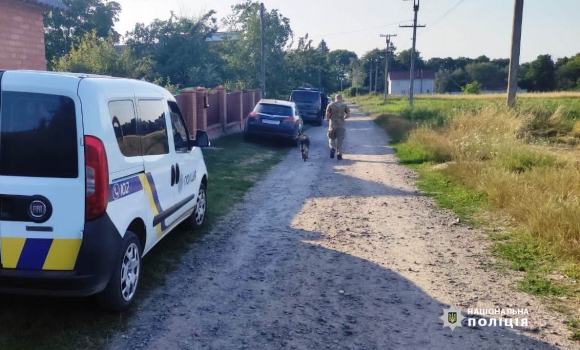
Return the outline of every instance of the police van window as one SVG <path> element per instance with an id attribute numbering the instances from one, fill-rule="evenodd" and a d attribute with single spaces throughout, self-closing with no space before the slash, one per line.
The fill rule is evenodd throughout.
<path id="1" fill-rule="evenodd" d="M 109 111 L 118 145 L 122 154 L 126 157 L 141 156 L 141 145 L 140 138 L 137 132 L 137 120 L 135 114 L 133 101 L 129 100 L 124 100 L 122 101 L 113 101 L 109 102 Z"/>
<path id="2" fill-rule="evenodd" d="M 178 107 L 177 103 L 172 101 L 168 101 L 169 111 L 170 109 L 171 122 L 173 130 L 173 136 L 175 147 L 176 152 L 188 152 L 188 134 Z"/>
<path id="3" fill-rule="evenodd" d="M 144 156 L 147 155 L 169 154 L 169 147 L 165 113 L 166 108 L 162 100 L 139 100 L 139 115 L 140 121 L 138 131 L 141 136 L 142 151 Z"/>
<path id="4" fill-rule="evenodd" d="M 1 98 L 2 102 L 0 116 L 0 175 L 9 176 L 41 177 L 48 178 L 74 178 L 78 177 L 77 125 L 74 101 L 69 97 L 47 94 L 4 91 Z"/>

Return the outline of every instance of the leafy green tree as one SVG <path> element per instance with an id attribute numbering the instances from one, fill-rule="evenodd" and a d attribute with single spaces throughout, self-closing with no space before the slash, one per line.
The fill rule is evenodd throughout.
<path id="1" fill-rule="evenodd" d="M 300 86 L 323 88 L 327 85 L 330 78 L 330 71 L 326 62 L 327 50 L 322 43 L 316 49 L 312 45 L 312 40 L 308 40 L 308 34 L 304 37 L 299 38 L 298 47 L 294 50 L 289 51 L 286 56 L 286 64 L 288 75 L 289 88 L 294 88 Z"/>
<path id="2" fill-rule="evenodd" d="M 114 30 L 114 25 L 119 19 L 119 15 L 121 11 L 121 7 L 119 3 L 114 1 L 98 0 L 63 0 L 62 2 L 69 7 L 67 11 L 53 10 L 45 13 L 44 18 L 46 56 L 48 61 L 51 62 L 65 55 L 72 49 L 73 45 L 83 38 L 85 34 L 89 34 L 95 31 L 98 38 L 107 38 L 113 43 L 119 42 L 120 34 Z"/>
<path id="3" fill-rule="evenodd" d="M 399 52 L 396 56 L 396 61 L 401 65 L 400 70 L 409 70 L 411 66 L 412 54 L 412 49 L 407 49 L 409 50 L 404 50 Z M 425 69 L 425 63 L 419 51 L 415 51 L 415 69 Z"/>
<path id="4" fill-rule="evenodd" d="M 135 59 L 127 48 L 117 52 L 111 38 L 99 38 L 95 30 L 94 32 L 85 34 L 79 42 L 75 44 L 69 53 L 53 61 L 52 66 L 55 71 L 63 71 L 107 75 L 119 77 L 144 78 L 151 69 L 153 63 L 146 59 Z"/>
<path id="5" fill-rule="evenodd" d="M 232 13 L 223 21 L 229 32 L 238 32 L 237 38 L 224 42 L 223 57 L 227 66 L 226 73 L 226 87 L 230 89 L 238 89 L 255 88 L 260 86 L 261 68 L 261 36 L 260 13 L 260 2 L 247 0 L 232 7 Z M 269 97 L 283 96 L 289 92 L 289 86 L 285 59 L 286 49 L 290 47 L 293 34 L 290 25 L 290 20 L 282 15 L 277 9 L 269 10 L 265 9 L 264 14 L 265 39 L 266 89 Z"/>
<path id="6" fill-rule="evenodd" d="M 339 49 L 341 50 L 334 50 L 329 52 L 327 56 L 327 62 L 331 67 L 336 68 L 341 70 L 345 70 L 350 64 L 352 59 L 358 59 L 357 53 L 347 50 Z"/>
<path id="7" fill-rule="evenodd" d="M 209 49 L 209 43 L 205 40 L 217 31 L 215 12 L 210 11 L 200 16 L 192 17 L 178 16 L 172 12 L 169 20 L 161 20 L 157 19 L 148 25 L 141 23 L 136 24 L 132 32 L 127 33 L 127 44 L 135 56 L 149 58 L 154 64 L 154 72 L 150 78 L 164 78 L 169 77 L 171 81 L 182 86 L 211 86 L 222 79 L 216 79 L 215 73 L 221 78 L 222 72 L 216 71 L 219 61 L 219 56 Z M 209 67 L 213 72 L 205 72 Z"/>
<path id="8" fill-rule="evenodd" d="M 471 81 L 476 81 L 480 83 L 482 88 L 488 90 L 503 89 L 507 88 L 507 78 L 506 71 L 500 69 L 497 65 L 487 62 L 480 62 L 478 63 L 471 63 L 466 66 L 465 71 L 469 74 Z"/>
<path id="9" fill-rule="evenodd" d="M 580 53 L 575 56 L 571 58 L 567 58 L 559 59 L 556 65 L 556 70 L 557 88 L 560 90 L 567 90 L 578 89 L 580 88 L 580 84 L 578 84 L 580 81 Z"/>
<path id="10" fill-rule="evenodd" d="M 551 91 L 555 89 L 556 85 L 555 64 L 550 55 L 539 55 L 537 59 L 531 62 L 526 70 L 525 78 L 520 83 L 521 87 L 533 91 Z"/>
<path id="11" fill-rule="evenodd" d="M 445 58 L 441 58 L 436 57 L 429 59 L 425 64 L 425 68 L 434 71 L 444 70 L 445 71 L 452 71 L 456 69 L 456 63 L 454 59 L 450 57 Z"/>
<path id="12" fill-rule="evenodd" d="M 480 84 L 476 81 L 473 82 L 468 84 L 467 84 L 462 90 L 464 94 L 480 94 L 481 90 L 481 84 Z"/>

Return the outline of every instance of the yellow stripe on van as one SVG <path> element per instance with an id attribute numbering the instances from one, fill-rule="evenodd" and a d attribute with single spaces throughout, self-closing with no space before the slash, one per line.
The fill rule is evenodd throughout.
<path id="1" fill-rule="evenodd" d="M 147 179 L 145 174 L 140 174 L 139 177 L 143 187 L 145 193 L 148 199 L 148 202 L 153 213 L 153 216 L 158 215 L 159 213 L 157 209 L 153 195 L 152 189 Z M 163 233 L 162 230 L 160 223 L 156 227 L 157 234 L 160 235 Z"/>
<path id="2" fill-rule="evenodd" d="M 16 268 L 22 251 L 25 244 L 26 238 L 8 238 L 3 237 L 0 240 L 2 263 L 3 268 Z"/>
<path id="3" fill-rule="evenodd" d="M 43 266 L 42 270 L 73 270 L 75 266 L 82 242 L 82 239 L 54 239 L 52 243 Z"/>

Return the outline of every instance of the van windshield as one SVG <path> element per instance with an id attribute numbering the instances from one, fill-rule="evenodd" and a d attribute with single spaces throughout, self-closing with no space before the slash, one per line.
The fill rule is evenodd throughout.
<path id="1" fill-rule="evenodd" d="M 304 91 L 293 91 L 291 95 L 291 101 L 301 103 L 315 103 L 319 102 L 320 98 L 320 93 L 318 92 Z"/>
<path id="2" fill-rule="evenodd" d="M 0 122 L 0 175 L 12 176 L 64 178 L 76 178 L 78 174 L 77 128 L 74 101 L 68 97 L 48 94 L 3 91 L 1 95 Z"/>

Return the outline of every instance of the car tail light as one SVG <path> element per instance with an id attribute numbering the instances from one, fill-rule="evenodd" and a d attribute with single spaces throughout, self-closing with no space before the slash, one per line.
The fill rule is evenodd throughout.
<path id="1" fill-rule="evenodd" d="M 294 123 L 298 121 L 298 118 L 294 116 L 289 116 L 291 117 L 287 117 L 282 120 L 285 122 L 290 122 Z"/>
<path id="2" fill-rule="evenodd" d="M 256 118 L 260 115 L 254 111 L 253 111 L 247 116 L 250 118 Z"/>
<path id="3" fill-rule="evenodd" d="M 96 219 L 105 213 L 107 207 L 108 201 L 109 182 L 107 158 L 105 149 L 102 141 L 95 137 L 91 136 L 85 136 L 84 140 L 85 144 L 86 191 L 85 206 L 85 219 L 88 221 Z"/>

